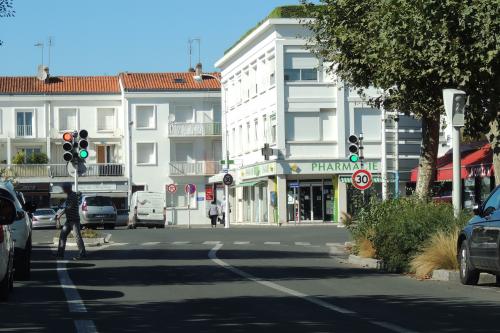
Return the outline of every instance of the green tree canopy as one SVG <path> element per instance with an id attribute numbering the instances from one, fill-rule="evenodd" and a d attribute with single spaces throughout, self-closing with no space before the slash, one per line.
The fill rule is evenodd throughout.
<path id="1" fill-rule="evenodd" d="M 14 16 L 15 12 L 13 9 L 12 2 L 12 0 L 0 0 L 0 18 Z M 0 39 L 0 44 L 1 46 L 3 42 Z"/>

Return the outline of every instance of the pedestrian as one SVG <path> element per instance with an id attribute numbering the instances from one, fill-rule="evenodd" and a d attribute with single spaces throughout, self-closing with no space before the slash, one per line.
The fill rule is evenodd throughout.
<path id="1" fill-rule="evenodd" d="M 66 245 L 67 237 L 72 230 L 79 250 L 79 255 L 73 259 L 78 261 L 87 257 L 85 246 L 81 235 L 81 231 L 79 211 L 79 202 L 77 193 L 73 192 L 71 183 L 64 183 L 62 187 L 64 192 L 67 196 L 67 199 L 65 203 L 64 209 L 57 217 L 59 220 L 64 213 L 66 216 L 66 222 L 61 230 L 58 248 L 57 257 L 60 258 L 64 258 L 64 254 Z"/>
<path id="2" fill-rule="evenodd" d="M 226 221 L 226 199 L 225 196 L 221 203 L 221 213 L 222 217 L 221 224 L 225 225 Z"/>
<path id="3" fill-rule="evenodd" d="M 211 227 L 213 228 L 217 226 L 217 219 L 219 215 L 219 210 L 216 204 L 216 202 L 215 200 L 211 202 L 208 212 L 208 217 L 210 218 L 211 222 Z"/>

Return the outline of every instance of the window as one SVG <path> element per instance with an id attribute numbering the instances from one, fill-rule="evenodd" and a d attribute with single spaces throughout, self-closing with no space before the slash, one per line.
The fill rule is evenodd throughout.
<path id="1" fill-rule="evenodd" d="M 369 108 L 354 108 L 355 133 L 363 133 L 365 140 L 381 140 L 381 133 L 380 129 L 381 123 L 381 114 L 380 110 Z"/>
<path id="2" fill-rule="evenodd" d="M 263 138 L 265 143 L 269 142 L 268 141 L 268 120 L 266 115 L 264 115 L 263 118 Z"/>
<path id="3" fill-rule="evenodd" d="M 136 107 L 136 128 L 139 129 L 155 129 L 156 127 L 156 113 L 155 106 L 153 105 L 139 105 L 137 106 Z"/>
<path id="4" fill-rule="evenodd" d="M 175 146 L 175 155 L 176 161 L 181 162 L 194 162 L 193 153 L 193 143 L 177 143 Z"/>
<path id="5" fill-rule="evenodd" d="M 256 65 L 252 67 L 250 73 L 250 94 L 252 97 L 258 94 L 257 72 L 257 67 Z"/>
<path id="6" fill-rule="evenodd" d="M 70 130 L 73 131 L 78 129 L 77 118 L 77 109 L 73 108 L 60 108 L 58 113 L 59 115 L 59 130 L 62 131 Z"/>
<path id="7" fill-rule="evenodd" d="M 275 144 L 277 140 L 277 130 L 276 115 L 271 115 L 271 143 Z"/>
<path id="8" fill-rule="evenodd" d="M 484 212 L 488 212 L 487 211 L 491 214 L 491 212 L 495 211 L 500 209 L 500 190 L 496 190 L 494 194 L 492 194 L 488 201 L 485 203 L 484 208 Z"/>
<path id="9" fill-rule="evenodd" d="M 242 152 L 243 151 L 242 147 L 243 141 L 243 126 L 241 125 L 239 125 L 238 138 L 238 143 L 237 150 L 238 152 Z"/>
<path id="10" fill-rule="evenodd" d="M 189 123 L 193 122 L 193 107 L 189 105 L 176 105 L 175 108 L 175 122 L 178 123 Z"/>
<path id="11" fill-rule="evenodd" d="M 291 113 L 287 114 L 287 139 L 297 141 L 310 141 L 319 140 L 320 134 L 319 124 L 318 117 L 318 113 L 306 112 L 308 113 Z"/>
<path id="12" fill-rule="evenodd" d="M 251 127 L 250 122 L 247 122 L 246 127 L 246 140 L 247 146 L 246 148 L 248 149 L 250 145 L 251 141 L 250 136 L 251 129 L 250 129 Z"/>
<path id="13" fill-rule="evenodd" d="M 275 85 L 275 60 L 274 55 L 273 57 L 268 59 L 268 64 L 269 80 L 269 84 L 271 87 Z"/>
<path id="14" fill-rule="evenodd" d="M 243 100 L 248 100 L 250 97 L 250 74 L 248 70 L 244 73 L 243 87 L 244 85 L 243 94 Z"/>
<path id="15" fill-rule="evenodd" d="M 156 163 L 156 143 L 137 143 L 136 145 L 137 159 L 137 165 L 155 165 Z"/>
<path id="16" fill-rule="evenodd" d="M 234 152 L 235 153 L 237 149 L 236 140 L 237 139 L 236 136 L 236 128 L 233 128 L 232 131 L 232 135 L 231 140 L 232 144 L 231 151 L 233 154 L 234 156 Z"/>
<path id="17" fill-rule="evenodd" d="M 331 141 L 335 140 L 335 136 L 336 130 L 335 125 L 335 117 L 336 117 L 334 109 L 321 109 L 320 112 L 321 132 L 322 140 L 325 141 Z"/>
<path id="18" fill-rule="evenodd" d="M 258 119 L 256 119 L 258 118 L 254 119 L 254 145 L 257 146 L 260 140 L 259 141 L 258 126 Z"/>
<path id="19" fill-rule="evenodd" d="M 4 133 L 3 132 L 3 112 L 1 108 L 0 110 L 0 134 Z"/>
<path id="20" fill-rule="evenodd" d="M 317 58 L 313 55 L 309 53 L 288 53 L 285 57 L 285 81 L 318 81 L 318 72 L 319 62 Z"/>
<path id="21" fill-rule="evenodd" d="M 24 152 L 24 163 L 28 163 L 31 158 L 36 154 L 40 154 L 41 153 L 41 149 L 39 148 L 21 148 L 17 150 L 20 152 Z"/>
<path id="22" fill-rule="evenodd" d="M 113 131 L 115 127 L 115 109 L 111 108 L 99 108 L 98 110 L 97 108 L 98 131 Z"/>
<path id="23" fill-rule="evenodd" d="M 20 111 L 16 110 L 16 135 L 19 136 L 23 137 L 28 136 L 33 136 L 33 112 L 32 110 L 28 111 Z"/>

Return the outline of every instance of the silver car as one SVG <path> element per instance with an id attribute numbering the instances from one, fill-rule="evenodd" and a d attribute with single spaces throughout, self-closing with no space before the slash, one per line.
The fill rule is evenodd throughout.
<path id="1" fill-rule="evenodd" d="M 81 225 L 90 228 L 95 228 L 102 225 L 105 229 L 114 229 L 116 225 L 117 215 L 117 210 L 113 203 L 111 198 L 103 196 L 94 195 L 92 196 L 84 196 L 80 205 L 80 215 Z"/>
<path id="2" fill-rule="evenodd" d="M 43 208 L 41 209 L 36 209 L 34 213 L 33 214 L 32 220 L 33 228 L 57 228 L 57 224 L 58 222 L 56 218 L 56 213 L 53 209 L 49 208 Z"/>

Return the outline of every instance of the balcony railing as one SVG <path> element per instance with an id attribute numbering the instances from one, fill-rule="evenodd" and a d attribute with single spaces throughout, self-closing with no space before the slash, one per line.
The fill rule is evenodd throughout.
<path id="1" fill-rule="evenodd" d="M 17 125 L 16 128 L 16 136 L 19 137 L 32 137 L 33 135 L 33 129 L 32 125 Z"/>
<path id="2" fill-rule="evenodd" d="M 0 164 L 0 175 L 5 177 L 22 178 L 41 178 L 48 177 L 52 178 L 59 177 L 69 177 L 66 164 L 34 165 L 36 164 L 12 165 Z M 86 164 L 87 170 L 83 176 L 84 177 L 123 177 L 125 174 L 125 167 L 121 164 Z"/>
<path id="3" fill-rule="evenodd" d="M 221 166 L 219 161 L 202 161 L 198 162 L 170 162 L 170 176 L 193 176 L 200 175 L 205 176 L 218 174 L 221 170 Z"/>
<path id="4" fill-rule="evenodd" d="M 192 137 L 215 136 L 221 136 L 221 123 L 215 122 L 211 122 L 209 123 L 171 123 L 169 129 L 169 137 Z"/>

